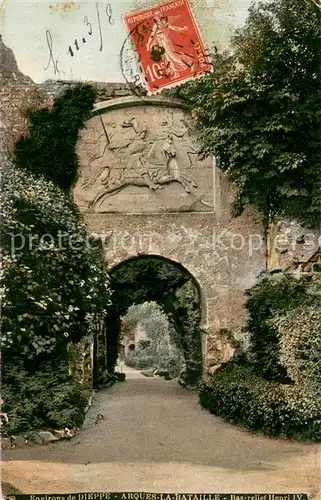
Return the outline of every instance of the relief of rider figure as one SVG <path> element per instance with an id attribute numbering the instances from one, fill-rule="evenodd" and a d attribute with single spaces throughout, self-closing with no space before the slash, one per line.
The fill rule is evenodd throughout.
<path id="1" fill-rule="evenodd" d="M 197 187 L 197 183 L 181 172 L 172 133 L 166 137 L 158 140 L 147 139 L 147 126 L 138 127 L 137 120 L 133 118 L 122 123 L 123 132 L 115 130 L 106 134 L 108 138 L 108 150 L 112 151 L 114 158 L 106 164 L 106 158 L 100 157 L 98 161 L 102 168 L 95 178 L 99 187 L 95 197 L 91 202 L 89 206 L 100 205 L 109 196 L 117 193 L 127 186 L 132 185 L 141 187 L 146 186 L 152 190 L 158 190 L 173 182 L 179 182 L 187 193 L 191 193 L 191 187 Z"/>

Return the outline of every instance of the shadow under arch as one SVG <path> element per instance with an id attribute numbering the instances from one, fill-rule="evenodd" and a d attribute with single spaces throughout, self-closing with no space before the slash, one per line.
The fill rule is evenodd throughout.
<path id="1" fill-rule="evenodd" d="M 195 277 L 181 264 L 162 256 L 150 254 L 132 257 L 116 265 L 110 270 L 111 286 L 113 291 L 112 304 L 107 317 L 105 331 L 107 351 L 107 371 L 113 372 L 117 362 L 121 328 L 121 316 L 124 316 L 131 305 L 136 305 L 150 301 L 155 301 L 160 305 L 177 332 L 177 343 L 184 356 L 186 367 L 183 377 L 185 382 L 191 384 L 196 383 L 202 375 L 203 359 L 202 339 L 203 335 L 201 327 L 202 317 L 202 302 L 201 288 Z"/>

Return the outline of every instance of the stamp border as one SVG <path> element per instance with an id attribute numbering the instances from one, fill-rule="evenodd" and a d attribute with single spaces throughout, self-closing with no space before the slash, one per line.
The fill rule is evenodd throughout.
<path id="1" fill-rule="evenodd" d="M 126 16 L 137 14 L 141 14 L 153 8 L 157 8 L 169 4 L 176 0 L 166 0 L 150 7 L 146 7 L 132 12 L 127 13 L 122 16 L 123 25 L 128 35 L 126 39 L 130 41 L 132 49 L 136 57 L 142 75 L 145 81 L 146 81 L 145 73 L 130 35 L 135 28 L 144 22 L 142 21 L 138 23 L 131 30 L 129 27 L 125 19 Z M 211 67 L 211 70 L 197 73 L 189 77 L 185 77 L 177 80 L 172 83 L 162 87 L 157 90 L 150 91 L 146 85 L 145 89 L 149 97 L 160 94 L 162 91 L 171 89 L 180 86 L 189 81 L 201 78 L 207 74 L 214 72 L 214 67 L 212 63 L 208 62 Z M 199 39 L 203 53 L 205 54 L 207 50 L 199 23 L 189 0 L 182 0 L 189 11 L 193 25 L 199 36 Z M 204 56 L 209 60 L 209 56 Z M 122 67 L 122 60 L 121 65 Z"/>

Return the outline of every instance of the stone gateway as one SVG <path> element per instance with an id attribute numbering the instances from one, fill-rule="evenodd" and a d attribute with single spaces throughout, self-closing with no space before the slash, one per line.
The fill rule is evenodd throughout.
<path id="1" fill-rule="evenodd" d="M 80 176 L 74 190 L 74 198 L 84 216 L 90 231 L 103 239 L 107 262 L 111 268 L 136 256 L 159 256 L 182 266 L 195 278 L 201 292 L 201 328 L 204 333 L 202 341 L 204 373 L 230 358 L 236 349 L 234 335 L 244 323 L 244 290 L 255 283 L 257 276 L 266 267 L 265 246 L 263 238 L 262 222 L 258 214 L 247 211 L 243 216 L 235 219 L 231 216 L 231 204 L 234 195 L 232 187 L 228 184 L 212 158 L 202 159 L 199 152 L 199 140 L 193 127 L 188 108 L 180 100 L 160 97 L 140 98 L 129 96 L 97 103 L 95 111 L 80 133 L 77 149 L 80 166 Z M 261 244 L 250 245 L 254 241 Z"/>

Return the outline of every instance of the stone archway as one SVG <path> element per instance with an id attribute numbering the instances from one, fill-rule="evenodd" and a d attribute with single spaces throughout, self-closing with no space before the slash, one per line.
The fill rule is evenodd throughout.
<path id="1" fill-rule="evenodd" d="M 159 256 L 181 265 L 198 281 L 201 290 L 202 314 L 200 326 L 205 331 L 202 344 L 203 375 L 232 356 L 234 351 L 233 333 L 244 325 L 244 291 L 255 283 L 258 275 L 266 268 L 266 247 L 263 237 L 262 219 L 258 214 L 248 211 L 236 220 L 232 217 L 230 207 L 233 200 L 233 190 L 212 158 L 202 159 L 198 153 L 199 143 L 186 105 L 177 99 L 158 97 L 152 98 L 130 96 L 97 103 L 93 115 L 82 129 L 77 148 L 80 164 L 80 177 L 74 191 L 74 198 L 85 218 L 89 231 L 102 239 L 107 262 L 110 269 L 130 259 L 145 256 Z"/>
<path id="2" fill-rule="evenodd" d="M 194 276 L 180 264 L 160 256 L 152 255 L 147 255 L 130 258 L 111 268 L 110 274 L 113 291 L 113 306 L 107 319 L 106 326 L 107 366 L 108 371 L 113 371 L 118 357 L 121 325 L 120 317 L 125 315 L 129 307 L 147 302 L 157 302 L 168 317 L 176 332 L 176 342 L 184 357 L 186 368 L 184 377 L 187 383 L 194 383 L 202 376 L 204 361 L 204 332 L 201 326 L 202 319 L 201 288 Z"/>

